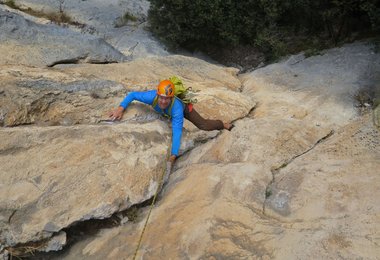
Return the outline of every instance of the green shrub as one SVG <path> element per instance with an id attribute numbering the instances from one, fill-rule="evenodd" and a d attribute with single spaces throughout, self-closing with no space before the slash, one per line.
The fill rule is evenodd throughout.
<path id="1" fill-rule="evenodd" d="M 64 23 L 75 25 L 81 25 L 80 23 L 73 21 L 73 20 L 68 14 L 64 12 L 63 7 L 64 0 L 59 0 L 60 5 L 59 6 L 59 11 L 57 12 L 46 12 L 42 11 L 34 10 L 29 7 L 29 8 L 22 7 L 16 4 L 14 0 L 8 0 L 3 3 L 11 8 L 19 10 L 28 14 L 36 17 L 40 17 L 48 19 L 55 23 L 59 24 Z"/>
<path id="2" fill-rule="evenodd" d="M 130 12 L 126 11 L 123 16 L 117 19 L 115 23 L 115 27 L 118 28 L 126 25 L 130 22 L 137 22 L 138 20 L 138 18 L 132 14 Z"/>
<path id="3" fill-rule="evenodd" d="M 8 0 L 4 2 L 4 4 L 14 9 L 17 9 L 18 6 L 15 4 L 14 0 Z"/>
<path id="4" fill-rule="evenodd" d="M 231 0 L 195 0 L 191 1 L 179 0 L 150 0 L 151 4 L 149 14 L 150 28 L 153 33 L 173 47 L 180 46 L 192 50 L 196 49 L 203 50 L 211 47 L 222 47 L 227 48 L 242 45 L 257 46 L 271 58 L 300 50 L 300 48 L 313 49 L 331 45 L 336 45 L 342 42 L 351 40 L 357 35 L 363 33 L 379 34 L 380 12 L 378 6 L 378 0 L 250 0 L 243 1 Z"/>

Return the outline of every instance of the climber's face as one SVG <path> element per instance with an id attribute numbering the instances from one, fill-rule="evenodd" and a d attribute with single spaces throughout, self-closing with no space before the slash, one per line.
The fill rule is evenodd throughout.
<path id="1" fill-rule="evenodd" d="M 171 104 L 172 97 L 167 97 L 158 95 L 158 102 L 157 102 L 159 107 L 164 110 L 165 109 Z"/>

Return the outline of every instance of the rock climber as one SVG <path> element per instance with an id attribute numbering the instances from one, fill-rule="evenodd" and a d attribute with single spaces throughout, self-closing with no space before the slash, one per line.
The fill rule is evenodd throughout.
<path id="1" fill-rule="evenodd" d="M 162 114 L 167 117 L 169 117 L 172 123 L 172 141 L 171 154 L 168 160 L 168 167 L 170 172 L 170 170 L 179 153 L 180 144 L 184 119 L 185 118 L 191 122 L 197 127 L 202 130 L 210 131 L 215 130 L 222 130 L 224 129 L 231 130 L 233 126 L 231 123 L 224 123 L 220 120 L 205 119 L 194 109 L 193 104 L 184 104 L 180 99 L 175 96 L 175 85 L 169 80 L 163 80 L 157 85 L 157 89 L 153 90 L 137 92 L 130 92 L 119 105 L 119 107 L 110 112 L 109 116 L 111 120 L 120 120 L 122 117 L 125 110 L 132 101 L 136 100 L 152 106 L 154 110 Z"/>

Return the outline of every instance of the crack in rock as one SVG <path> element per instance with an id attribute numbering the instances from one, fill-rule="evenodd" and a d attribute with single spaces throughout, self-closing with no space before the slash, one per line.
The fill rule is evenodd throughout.
<path id="1" fill-rule="evenodd" d="M 129 52 L 131 53 L 130 56 L 134 56 L 133 55 L 135 49 L 139 44 L 139 43 L 138 41 L 135 45 L 128 49 Z"/>
<path id="2" fill-rule="evenodd" d="M 119 63 L 116 61 L 103 61 L 92 59 L 87 55 L 86 56 L 68 59 L 59 60 L 47 65 L 47 67 L 54 67 L 58 65 L 77 64 L 83 63 L 98 64 L 104 64 Z"/>
<path id="3" fill-rule="evenodd" d="M 12 217 L 14 216 L 17 211 L 18 210 L 13 210 L 13 211 L 9 217 L 8 220 L 8 224 L 11 224 Z"/>
<path id="4" fill-rule="evenodd" d="M 241 120 L 245 118 L 253 118 L 253 116 L 251 115 L 253 115 L 256 108 L 256 104 L 252 107 L 251 108 L 246 115 L 239 117 L 231 121 L 231 123 L 233 123 L 237 121 Z"/>
<path id="5" fill-rule="evenodd" d="M 77 242 L 87 237 L 96 235 L 101 229 L 117 227 L 123 225 L 128 222 L 136 222 L 140 217 L 140 210 L 143 209 L 151 204 L 152 198 L 141 203 L 133 205 L 129 208 L 120 212 L 116 212 L 108 218 L 100 219 L 90 219 L 76 222 L 60 230 L 56 230 L 51 238 L 38 241 L 34 241 L 22 244 L 19 244 L 13 247 L 4 247 L 0 250 L 0 254 L 8 255 L 12 259 L 11 257 L 33 259 L 49 259 L 51 258 L 58 259 L 63 255 Z M 61 235 L 64 233 L 65 235 L 64 243 L 62 243 L 57 246 L 56 237 Z M 51 248 L 48 250 L 45 248 Z"/>
<path id="6" fill-rule="evenodd" d="M 272 167 L 271 170 L 272 175 L 272 179 L 267 185 L 265 191 L 265 199 L 263 203 L 262 211 L 263 215 L 266 215 L 266 207 L 269 202 L 270 197 L 273 195 L 272 192 L 272 187 L 275 183 L 276 177 L 281 170 L 282 169 L 286 167 L 296 159 L 306 154 L 311 151 L 318 145 L 329 138 L 334 134 L 334 130 L 332 129 L 329 133 L 321 138 L 316 142 L 309 148 L 303 152 L 294 156 L 287 160 L 278 167 Z M 286 208 L 288 202 L 289 196 L 286 192 L 282 192 L 282 193 L 278 195 L 278 200 L 276 206 L 278 203 L 278 208 Z"/>
<path id="7" fill-rule="evenodd" d="M 195 142 L 194 143 L 193 147 L 185 150 L 183 153 L 178 156 L 181 157 L 190 153 L 191 151 L 199 146 L 204 144 L 219 137 L 222 133 L 224 131 L 220 131 L 214 136 L 212 136 L 205 139 L 199 140 Z M 248 112 L 246 115 L 239 117 L 231 121 L 231 125 L 232 124 L 236 122 L 245 118 L 253 118 L 252 115 L 254 112 L 256 108 L 256 105 L 254 105 Z M 180 168 L 176 168 L 175 166 L 174 170 L 178 170 Z"/>
<path id="8" fill-rule="evenodd" d="M 153 198 L 151 198 L 139 204 L 133 205 L 124 211 L 116 212 L 109 218 L 101 219 L 91 219 L 79 221 L 72 224 L 71 225 L 60 230 L 54 228 L 46 227 L 54 234 L 59 234 L 59 232 L 65 232 L 66 236 L 65 244 L 57 251 L 45 252 L 39 250 L 39 248 L 44 248 L 49 243 L 49 239 L 22 244 L 11 247 L 4 248 L 3 253 L 6 249 L 11 255 L 18 257 L 29 257 L 33 258 L 46 257 L 56 257 L 67 252 L 72 245 L 84 237 L 94 235 L 100 230 L 104 228 L 109 228 L 119 226 L 125 224 L 125 219 L 129 219 L 129 221 L 133 221 L 139 216 L 131 217 L 129 213 L 133 211 L 135 216 L 138 213 L 134 212 L 142 209 L 150 205 Z M 115 122 L 107 120 L 103 120 L 103 123 L 124 123 L 127 121 L 135 121 L 139 122 L 143 119 L 153 120 L 160 116 L 154 117 L 148 115 L 141 118 L 132 118 L 132 119 Z M 231 123 L 238 121 L 251 116 L 257 106 L 255 104 L 248 112 L 247 114 L 231 121 Z M 199 142 L 199 144 L 203 144 L 218 137 L 223 131 L 219 131 L 216 135 Z M 187 153 L 199 145 L 195 144 L 193 148 L 187 151 L 183 154 L 181 156 Z M 9 219 L 10 221 L 15 212 L 14 212 Z M 52 66 L 59 64 L 60 63 L 56 63 Z M 97 122 L 98 124 L 102 122 Z"/>

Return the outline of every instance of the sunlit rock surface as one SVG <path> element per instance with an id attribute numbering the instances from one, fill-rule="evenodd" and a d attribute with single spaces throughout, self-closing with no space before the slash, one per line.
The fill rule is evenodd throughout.
<path id="1" fill-rule="evenodd" d="M 362 114 L 356 106 L 353 95 L 366 82 L 366 90 L 376 90 L 380 56 L 368 46 L 359 44 L 331 50 L 321 56 L 306 58 L 294 56 L 283 62 L 240 76 L 243 85 L 242 94 L 255 100 L 257 107 L 248 116 L 235 122 L 235 128 L 230 132 L 225 131 L 216 138 L 198 146 L 178 160 L 168 183 L 154 208 L 137 254 L 137 259 L 377 259 L 380 252 L 378 235 L 380 207 L 376 200 L 380 195 L 380 178 L 378 171 L 380 164 L 380 132 L 374 124 L 371 109 Z M 64 259 L 95 259 L 116 258 L 131 259 L 135 252 L 148 212 L 147 207 L 138 218 L 137 223 L 100 231 L 97 237 L 87 239 L 73 246 L 65 255 Z"/>
<path id="2" fill-rule="evenodd" d="M 6 247 L 54 238 L 49 243 L 53 251 L 63 247 L 66 240 L 61 230 L 76 223 L 87 220 L 108 218 L 113 214 L 150 199 L 157 189 L 160 174 L 164 169 L 171 142 L 171 131 L 169 122 L 157 114 L 147 105 L 132 103 L 120 122 L 109 122 L 107 113 L 118 105 L 129 91 L 154 89 L 159 79 L 176 75 L 183 78 L 184 82 L 198 91 L 199 101 L 195 106 L 199 113 L 207 117 L 218 118 L 227 121 L 246 116 L 255 105 L 255 101 L 239 92 L 241 82 L 236 78 L 236 69 L 219 67 L 197 59 L 180 56 L 173 56 L 164 58 L 151 58 L 144 61 L 94 66 L 89 65 L 55 68 L 39 68 L 5 65 L 1 66 L 0 99 L 0 122 L 3 127 L 0 131 L 0 171 L 2 177 L 0 183 L 0 242 Z M 183 133 L 181 154 L 217 136 L 218 131 L 208 132 L 198 130 L 187 121 Z M 211 99 L 219 100 L 207 109 Z"/>
<path id="3" fill-rule="evenodd" d="M 41 67 L 46 66 L 53 66 L 57 64 L 68 63 L 109 63 L 126 61 L 127 57 L 113 47 L 102 39 L 91 35 L 87 35 L 72 31 L 65 28 L 54 25 L 49 25 L 39 24 L 26 19 L 20 15 L 4 10 L 0 9 L 0 53 L 1 57 L 0 62 L 1 65 L 7 64 L 18 65 L 37 66 Z"/>

